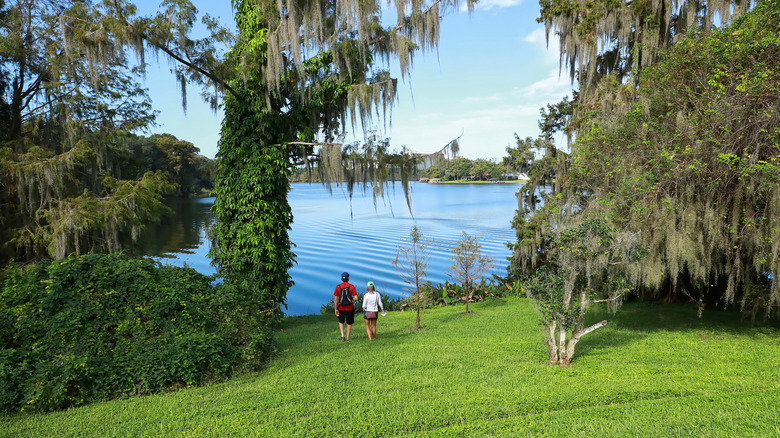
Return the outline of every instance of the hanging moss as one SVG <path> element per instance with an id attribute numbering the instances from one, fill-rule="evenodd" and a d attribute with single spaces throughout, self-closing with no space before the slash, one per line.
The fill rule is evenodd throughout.
<path id="1" fill-rule="evenodd" d="M 777 225 L 780 214 L 780 137 L 780 84 L 780 17 L 777 1 L 765 1 L 724 29 L 705 37 L 686 37 L 666 53 L 657 64 L 643 70 L 638 92 L 633 86 L 602 82 L 600 87 L 613 87 L 607 94 L 617 100 L 622 94 L 638 96 L 624 103 L 589 106 L 589 118 L 580 119 L 579 135 L 569 161 L 571 168 L 555 175 L 564 185 L 534 217 L 518 217 L 517 265 L 522 265 L 522 257 L 537 263 L 535 251 L 544 250 L 548 237 L 587 218 L 604 217 L 624 232 L 637 234 L 644 257 L 624 269 L 627 279 L 640 291 L 670 299 L 694 300 L 701 306 L 739 306 L 754 313 L 760 307 L 764 317 L 776 316 L 780 306 L 780 285 L 774 278 L 780 270 L 780 229 Z M 594 97 L 605 88 L 596 88 Z"/>

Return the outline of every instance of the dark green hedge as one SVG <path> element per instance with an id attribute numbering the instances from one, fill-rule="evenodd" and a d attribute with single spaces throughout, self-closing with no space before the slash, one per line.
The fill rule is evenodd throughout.
<path id="1" fill-rule="evenodd" d="M 243 297 L 213 283 L 215 279 L 188 268 L 165 266 L 148 259 L 132 259 L 123 255 L 91 255 L 5 269 L 0 301 L 0 411 L 34 410 L 48 411 L 126 395 L 144 394 L 226 378 L 239 367 L 257 367 L 273 349 L 269 330 L 256 322 L 251 311 L 242 307 Z"/>

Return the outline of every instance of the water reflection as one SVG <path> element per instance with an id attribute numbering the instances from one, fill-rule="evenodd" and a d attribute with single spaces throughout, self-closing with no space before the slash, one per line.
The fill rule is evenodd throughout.
<path id="1" fill-rule="evenodd" d="M 135 255 L 143 255 L 152 257 L 173 258 L 179 253 L 191 254 L 196 253 L 198 248 L 203 245 L 204 232 L 210 228 L 213 221 L 213 216 L 210 211 L 215 198 L 203 198 L 201 199 L 175 199 L 167 201 L 166 205 L 173 210 L 174 214 L 165 217 L 158 223 L 148 227 L 142 234 L 136 245 L 129 251 Z"/>

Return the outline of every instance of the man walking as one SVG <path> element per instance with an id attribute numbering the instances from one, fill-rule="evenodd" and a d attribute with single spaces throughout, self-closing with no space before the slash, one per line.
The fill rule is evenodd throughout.
<path id="1" fill-rule="evenodd" d="M 334 294 L 334 300 L 335 314 L 338 318 L 341 337 L 338 339 L 341 341 L 348 341 L 350 338 L 352 326 L 354 322 L 354 303 L 357 299 L 357 292 L 355 286 L 349 283 L 349 273 L 343 272 L 341 278 L 342 282 L 336 287 Z M 347 323 L 346 339 L 344 335 L 344 324 Z"/>

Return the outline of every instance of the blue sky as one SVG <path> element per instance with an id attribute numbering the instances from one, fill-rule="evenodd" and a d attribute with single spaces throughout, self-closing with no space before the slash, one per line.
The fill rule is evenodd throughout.
<path id="1" fill-rule="evenodd" d="M 471 159 L 482 158 L 500 160 L 505 154 L 506 146 L 514 146 L 514 134 L 534 137 L 538 135 L 539 108 L 571 95 L 571 85 L 567 76 L 559 77 L 557 41 L 551 40 L 548 50 L 544 35 L 544 26 L 535 20 L 539 13 L 539 2 L 524 0 L 486 0 L 470 15 L 464 10 L 451 12 L 441 22 L 439 51 L 416 55 L 410 76 L 402 81 L 399 74 L 398 98 L 385 131 L 382 121 L 376 121 L 376 129 L 396 147 L 405 146 L 416 152 L 431 152 L 439 149 L 460 135 L 461 155 Z M 182 110 L 180 90 L 166 62 L 161 59 L 161 65 L 151 65 L 144 86 L 148 88 L 155 108 L 160 111 L 154 133 L 170 133 L 181 139 L 192 142 L 204 155 L 214 158 L 216 151 L 222 114 L 214 114 L 200 98 L 196 88 L 189 90 L 187 113 Z M 201 12 L 220 17 L 221 23 L 232 23 L 230 0 L 194 0 Z M 158 5 L 157 0 L 143 0 L 138 3 L 143 11 Z M 355 132 L 346 141 L 363 138 L 362 132 Z"/>

